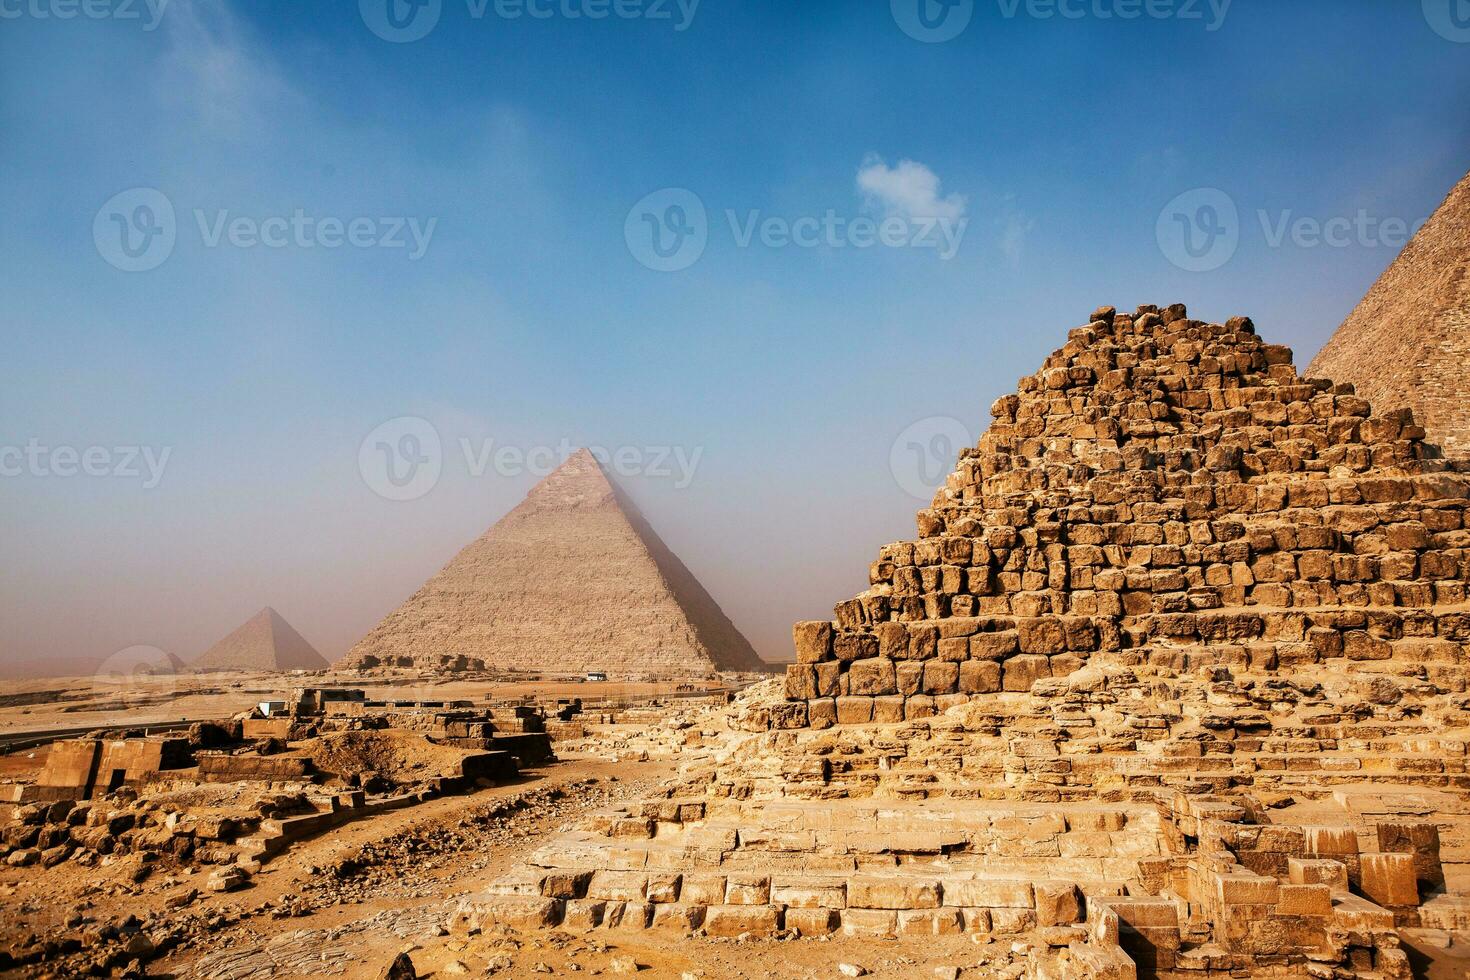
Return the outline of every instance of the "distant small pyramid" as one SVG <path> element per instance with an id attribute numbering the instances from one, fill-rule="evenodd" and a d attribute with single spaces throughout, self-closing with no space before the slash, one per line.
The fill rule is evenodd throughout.
<path id="1" fill-rule="evenodd" d="M 319 670 L 330 666 L 324 657 L 272 608 L 266 607 L 204 653 L 190 665 L 193 670 L 285 671 L 293 670 Z"/>
<path id="2" fill-rule="evenodd" d="M 686 566 L 671 552 L 627 498 L 613 485 L 593 455 L 583 448 L 531 490 L 525 500 L 465 549 L 357 644 L 338 666 L 411 666 L 422 669 L 507 668 L 565 672 L 598 670 L 616 673 L 700 676 L 719 670 L 760 671 L 769 669 Z"/>
<path id="3" fill-rule="evenodd" d="M 1470 358 L 1470 177 L 1465 176 L 1309 365 L 1308 375 L 1352 383 L 1358 393 L 1376 406 L 1408 406 L 1428 434 L 1428 440 L 1455 454 L 1470 452 L 1470 397 L 1466 396 L 1465 364 Z"/>

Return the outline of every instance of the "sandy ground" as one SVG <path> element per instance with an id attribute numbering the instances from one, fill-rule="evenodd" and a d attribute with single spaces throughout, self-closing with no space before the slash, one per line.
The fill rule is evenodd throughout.
<path id="1" fill-rule="evenodd" d="M 378 677 L 331 673 L 294 675 L 266 674 L 218 674 L 157 677 L 116 675 L 0 682 L 0 734 L 96 726 L 161 724 L 185 720 L 206 720 L 227 717 L 265 700 L 283 698 L 292 687 L 343 687 L 363 689 L 374 700 L 483 700 L 532 696 L 548 699 L 581 697 L 584 701 L 673 694 L 690 687 L 700 690 L 719 688 L 716 682 L 668 683 L 577 682 L 568 680 L 520 681 L 454 680 L 433 681 L 420 676 Z"/>

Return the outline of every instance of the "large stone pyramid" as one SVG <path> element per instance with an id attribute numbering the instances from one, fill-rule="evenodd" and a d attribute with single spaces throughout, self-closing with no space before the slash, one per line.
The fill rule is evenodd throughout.
<path id="1" fill-rule="evenodd" d="M 195 670 L 283 671 L 295 670 L 319 670 L 330 666 L 324 657 L 272 608 L 266 607 L 193 661 L 190 667 Z"/>
<path id="2" fill-rule="evenodd" d="M 1470 605 L 1470 464 L 1443 458 L 1404 409 L 1375 409 L 1349 386 L 1298 376 L 1289 349 L 1263 342 L 1248 319 L 1204 324 L 1177 307 L 1096 311 L 1036 373 L 993 404 L 993 423 L 918 519 L 918 538 L 881 547 L 865 592 L 836 606 L 836 620 L 798 624 L 783 699 L 747 707 L 735 723 L 750 734 L 645 803 L 608 816 L 529 857 L 524 867 L 460 909 L 466 924 L 702 928 L 712 935 L 842 934 L 877 938 L 989 934 L 1024 949 L 1029 978 L 1409 977 L 1404 943 L 1470 940 Z"/>
<path id="3" fill-rule="evenodd" d="M 348 652 L 341 665 L 368 668 L 409 665 L 420 668 L 505 668 L 541 671 L 605 671 L 622 679 L 634 675 L 702 676 L 714 671 L 756 671 L 768 668 L 703 587 L 606 476 L 593 454 L 580 449 L 532 490 L 523 502 L 464 550 Z"/>
<path id="4" fill-rule="evenodd" d="M 1456 186 L 1428 223 L 1419 231 L 1312 362 L 1309 372 L 1354 384 L 1360 394 L 1376 404 L 1410 407 L 1432 440 L 1454 454 L 1470 450 L 1470 398 L 1467 393 L 1466 361 L 1470 356 L 1470 179 L 1468 175 Z"/>

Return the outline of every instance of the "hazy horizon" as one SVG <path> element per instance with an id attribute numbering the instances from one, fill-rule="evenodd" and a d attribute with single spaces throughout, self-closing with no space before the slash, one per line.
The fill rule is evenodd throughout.
<path id="1" fill-rule="evenodd" d="M 1470 37 L 1420 3 L 1191 3 L 1202 16 L 1121 16 L 1118 2 L 1052 7 L 964 0 L 953 37 L 936 35 L 892 3 L 705 3 L 633 4 L 599 19 L 579 0 L 520 17 L 504 6 L 430 0 L 434 18 L 394 27 L 369 0 L 308 7 L 277 0 L 129 4 L 142 17 L 61 17 L 39 0 L 0 23 L 1 278 L 7 350 L 0 372 L 0 675 L 83 674 L 122 649 L 152 645 L 188 661 L 269 605 L 332 661 L 517 502 L 565 450 L 597 445 L 627 463 L 612 476 L 767 661 L 787 659 L 792 622 L 823 617 L 862 588 L 881 544 L 910 537 L 925 494 L 988 421 L 988 410 L 1098 306 L 1185 302 L 1201 320 L 1246 315 L 1304 366 L 1470 165 Z"/>

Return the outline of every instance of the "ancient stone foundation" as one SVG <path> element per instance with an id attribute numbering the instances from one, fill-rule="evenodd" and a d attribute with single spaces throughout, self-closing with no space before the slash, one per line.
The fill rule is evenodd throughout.
<path id="1" fill-rule="evenodd" d="M 964 932 L 1026 938 L 1038 948 L 1039 977 L 1408 977 L 1404 931 L 1470 929 L 1466 754 L 1470 469 L 1428 444 L 1409 411 L 1373 408 L 1349 386 L 1298 376 L 1290 350 L 1262 342 L 1248 319 L 1202 324 L 1178 306 L 1123 315 L 1105 307 L 993 409 L 994 422 L 918 519 L 919 539 L 882 547 L 867 592 L 837 606 L 835 620 L 798 624 L 783 699 L 746 707 L 734 722 L 750 736 L 643 807 L 613 815 L 537 854 L 490 894 L 466 901 L 459 925 L 704 929 L 713 935 L 811 933 L 912 936 Z"/>

